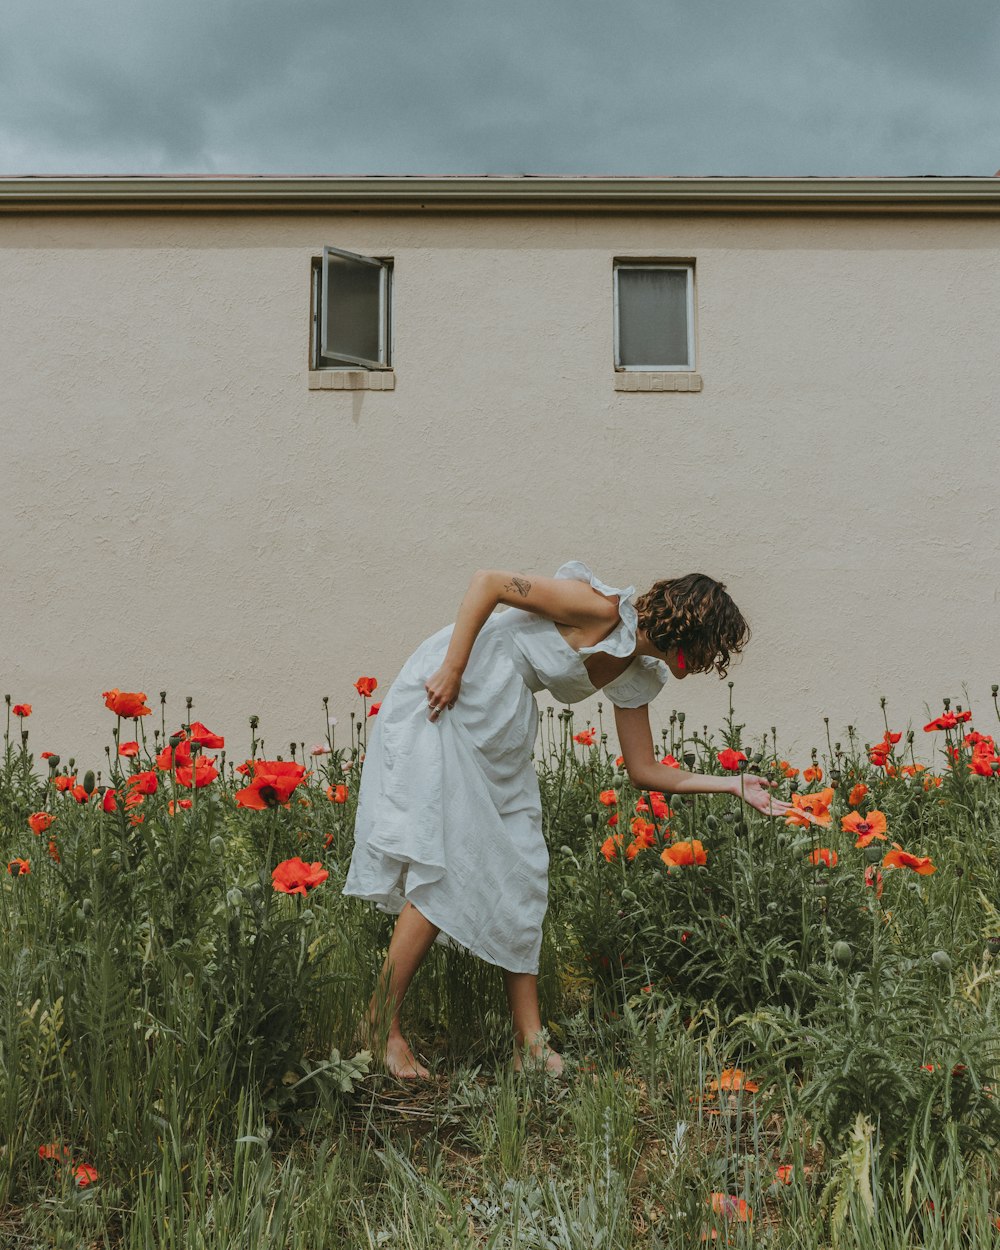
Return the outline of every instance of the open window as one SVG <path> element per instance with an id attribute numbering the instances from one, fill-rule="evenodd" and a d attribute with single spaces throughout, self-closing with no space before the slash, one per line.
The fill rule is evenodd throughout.
<path id="1" fill-rule="evenodd" d="M 377 370 L 390 368 L 391 291 L 392 259 L 367 256 L 325 245 L 322 256 L 313 262 L 313 369 L 359 368 Z"/>

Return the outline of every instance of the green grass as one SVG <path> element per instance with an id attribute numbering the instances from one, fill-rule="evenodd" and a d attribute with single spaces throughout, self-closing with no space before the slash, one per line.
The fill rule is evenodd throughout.
<path id="1" fill-rule="evenodd" d="M 432 947 L 404 1002 L 404 1030 L 433 1080 L 408 1088 L 383 1075 L 351 1042 L 384 958 L 394 919 L 339 893 L 347 872 L 365 735 L 362 717 L 349 745 L 312 758 L 302 743 L 289 752 L 314 771 L 283 806 L 246 811 L 232 799 L 246 779 L 216 750 L 219 779 L 191 794 L 166 771 L 140 805 L 108 812 L 53 785 L 74 763 L 47 770 L 9 716 L 0 784 L 0 833 L 4 862 L 26 858 L 31 872 L 0 881 L 0 1247 L 273 1247 L 568 1248 L 692 1247 L 711 1226 L 730 1244 L 782 1247 L 977 1247 L 997 1244 L 1000 1032 L 1000 778 L 970 773 L 967 731 L 990 732 L 986 718 L 898 743 L 886 769 L 874 767 L 854 731 L 815 760 L 825 775 L 797 789 L 815 793 L 835 781 L 829 829 L 793 828 L 720 795 L 668 800 L 673 815 L 656 823 L 656 845 L 624 856 L 637 799 L 600 734 L 593 748 L 575 744 L 572 712 L 544 716 L 536 753 L 551 863 L 539 982 L 543 1021 L 567 1062 L 563 1080 L 511 1069 L 512 1033 L 500 970 L 461 951 Z M 719 772 L 717 749 L 742 745 L 753 768 L 778 777 L 772 733 L 753 740 L 731 717 L 718 735 L 685 733 L 682 712 L 662 732 L 662 747 L 700 772 Z M 839 824 L 856 783 L 870 787 L 859 808 L 886 813 L 889 841 L 866 853 Z M 322 862 L 330 877 L 303 897 L 275 892 L 270 871 L 289 856 Z M 933 875 L 885 867 L 880 898 L 864 878 L 893 842 L 934 862 Z M 671 838 L 703 841 L 706 865 L 670 870 L 659 855 Z M 123 787 L 121 772 L 149 770 L 167 738 L 162 728 L 137 761 L 108 759 L 107 784 Z M 712 1213 L 712 1193 L 750 1205 L 752 1222 Z M 610 862 L 601 851 L 617 809 L 625 842 Z M 835 868 L 809 863 L 815 846 L 837 850 Z M 46 810 L 57 819 L 38 837 L 27 817 Z M 349 802 L 331 803 L 326 786 L 347 780 Z M 49 1142 L 69 1150 L 66 1162 L 38 1157 Z M 94 1183 L 78 1185 L 72 1166 L 96 1167 Z M 918 748 L 932 767 L 908 777 Z M 253 721 L 248 756 L 265 755 Z M 791 1165 L 791 1184 L 775 1179 L 780 1164 Z M 597 797 L 614 786 L 616 807 Z"/>

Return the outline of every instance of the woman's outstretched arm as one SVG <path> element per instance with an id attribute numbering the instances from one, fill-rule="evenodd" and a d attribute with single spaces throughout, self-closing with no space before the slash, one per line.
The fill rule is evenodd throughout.
<path id="1" fill-rule="evenodd" d="M 463 674 L 479 631 L 500 603 L 516 606 L 557 622 L 575 626 L 603 623 L 609 626 L 619 619 L 617 600 L 603 595 L 588 584 L 579 580 L 527 575 L 504 570 L 480 569 L 474 573 L 461 603 L 450 642 L 440 669 L 425 684 L 430 704 L 452 706 L 457 698 Z"/>
<path id="2" fill-rule="evenodd" d="M 812 821 L 812 813 L 770 795 L 771 782 L 752 774 L 718 776 L 691 772 L 659 763 L 655 758 L 647 704 L 636 708 L 615 708 L 616 728 L 630 782 L 636 789 L 648 791 L 652 790 L 670 794 L 723 793 L 742 798 L 748 805 L 765 814 L 779 816 L 790 810 Z"/>

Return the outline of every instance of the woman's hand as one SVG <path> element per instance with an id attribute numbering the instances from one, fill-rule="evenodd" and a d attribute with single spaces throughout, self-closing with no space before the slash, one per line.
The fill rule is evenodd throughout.
<path id="1" fill-rule="evenodd" d="M 773 816 L 784 816 L 785 812 L 792 811 L 813 823 L 820 823 L 808 809 L 797 807 L 793 804 L 779 799 L 770 794 L 770 788 L 778 783 L 768 781 L 762 777 L 751 774 L 743 774 L 735 780 L 734 793 L 752 807 L 763 814 Z"/>
<path id="2" fill-rule="evenodd" d="M 461 671 L 446 664 L 434 673 L 424 684 L 427 692 L 429 719 L 435 721 L 439 718 L 442 708 L 452 708 L 457 699 L 461 685 Z"/>

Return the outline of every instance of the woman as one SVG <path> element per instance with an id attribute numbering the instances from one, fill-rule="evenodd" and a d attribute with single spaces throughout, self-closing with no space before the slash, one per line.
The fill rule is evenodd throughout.
<path id="1" fill-rule="evenodd" d="M 424 641 L 406 662 L 384 697 L 368 740 L 357 809 L 354 850 L 343 893 L 375 901 L 380 910 L 399 915 L 361 1036 L 381 1052 L 388 1072 L 402 1078 L 427 1077 L 400 1031 L 400 1007 L 408 985 L 432 943 L 461 947 L 502 967 L 514 1028 L 516 1069 L 524 1053 L 559 1075 L 563 1059 L 545 1045 L 536 992 L 543 917 L 547 907 L 547 853 L 533 752 L 539 716 L 534 694 L 545 687 L 562 703 L 574 703 L 602 691 L 614 706 L 617 732 L 630 782 L 639 789 L 685 794 L 722 792 L 739 796 L 758 811 L 780 816 L 792 805 L 770 798 L 767 781 L 753 775 L 711 776 L 665 767 L 656 760 L 647 706 L 669 678 L 717 669 L 723 678 L 731 653 L 743 650 L 750 630 L 723 585 L 700 573 L 658 581 L 632 604 L 635 587 L 612 588 L 580 561 L 565 562 L 551 578 L 480 569 L 473 576 L 455 621 Z"/>

